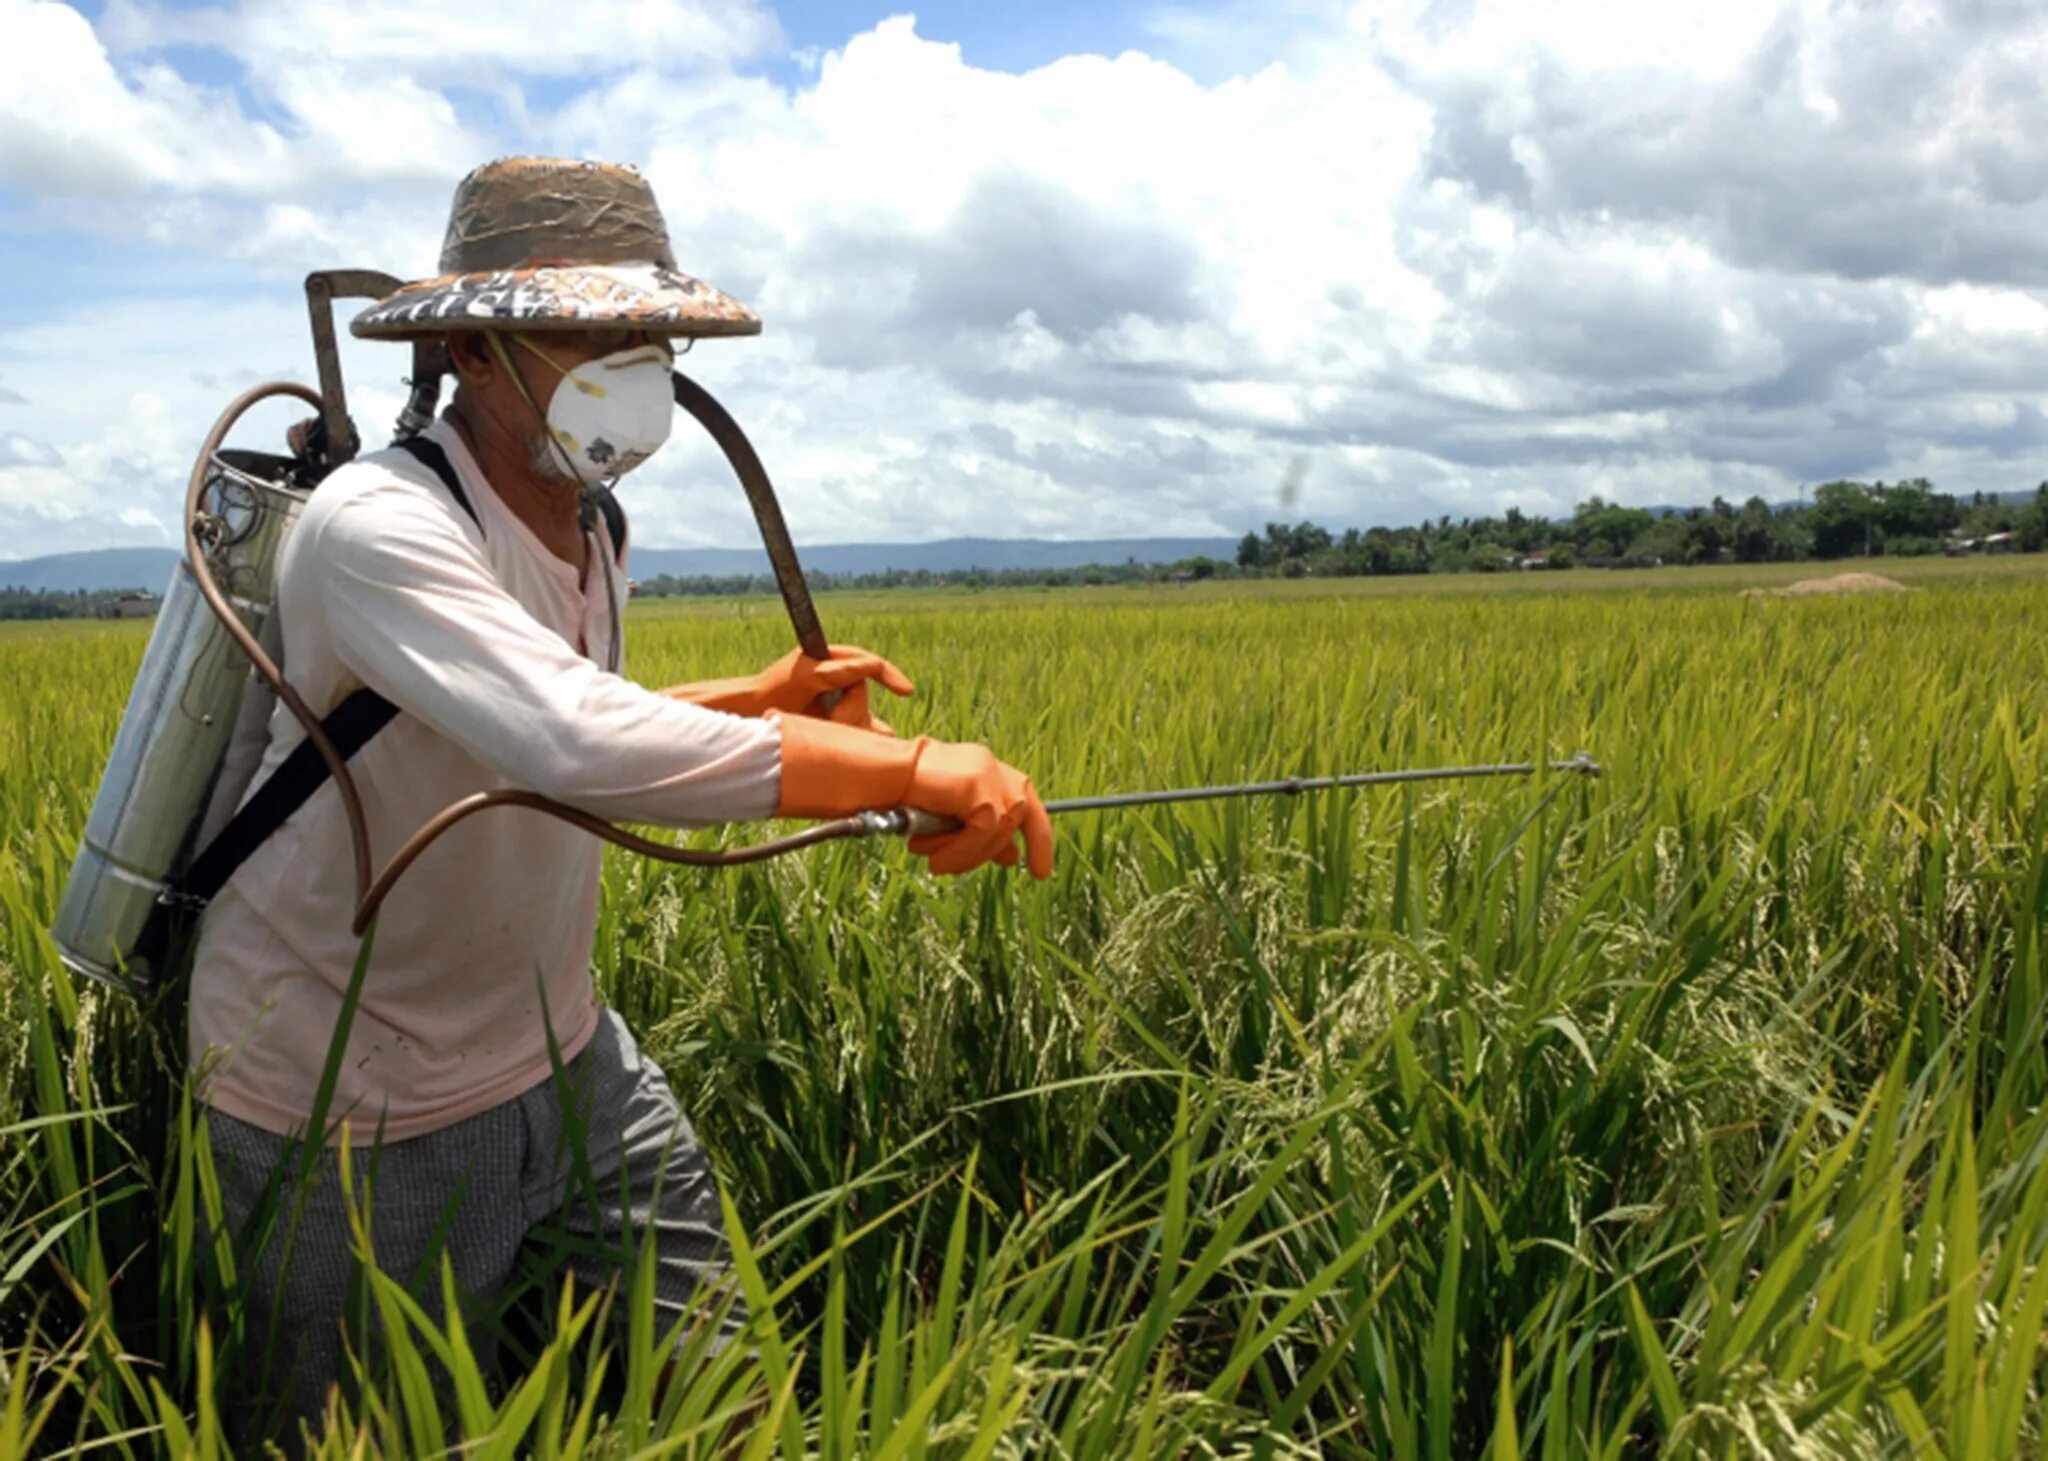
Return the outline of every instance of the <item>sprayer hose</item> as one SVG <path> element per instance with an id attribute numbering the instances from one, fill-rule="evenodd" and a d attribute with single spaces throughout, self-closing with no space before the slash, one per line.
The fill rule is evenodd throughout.
<path id="1" fill-rule="evenodd" d="M 201 507 L 216 453 L 240 418 L 261 401 L 287 395 L 321 410 L 322 397 L 298 383 L 278 381 L 257 385 L 236 398 L 219 417 L 202 444 L 189 479 L 184 516 L 187 563 L 204 601 L 281 701 L 298 720 L 327 767 L 341 796 L 353 844 L 357 897 L 370 884 L 370 851 L 361 799 L 341 755 L 325 733 L 319 721 L 224 598 L 206 559 L 205 537 L 214 520 Z"/>
<path id="2" fill-rule="evenodd" d="M 668 862 L 703 867 L 729 867 L 766 860 L 831 840 L 866 835 L 870 829 L 857 817 L 818 824 L 782 838 L 727 849 L 690 849 L 640 836 L 587 813 L 528 791 L 507 789 L 465 796 L 434 814 L 394 855 L 360 901 L 353 928 L 360 934 L 395 883 L 432 842 L 468 817 L 492 807 L 515 806 L 546 813 L 636 854 Z"/>
<path id="3" fill-rule="evenodd" d="M 729 867 L 761 861 L 828 841 L 872 834 L 874 827 L 856 816 L 823 823 L 777 839 L 728 849 L 693 849 L 653 840 L 613 825 L 589 813 L 524 790 L 506 789 L 466 796 L 439 811 L 408 838 L 379 873 L 372 877 L 372 856 L 359 792 L 346 763 L 314 714 L 226 601 L 206 560 L 205 535 L 212 520 L 201 508 L 212 461 L 235 424 L 255 405 L 274 396 L 290 396 L 319 409 L 322 397 L 303 385 L 279 381 L 256 386 L 231 402 L 203 442 L 189 481 L 185 509 L 187 562 L 205 602 L 303 729 L 325 763 L 341 797 L 352 841 L 356 898 L 352 931 L 361 936 L 399 878 L 435 840 L 466 818 L 498 805 L 520 807 L 550 815 L 639 855 L 671 863 L 705 867 Z"/>

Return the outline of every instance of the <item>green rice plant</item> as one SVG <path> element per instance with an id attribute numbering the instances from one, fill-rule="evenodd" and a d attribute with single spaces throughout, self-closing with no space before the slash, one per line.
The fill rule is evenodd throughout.
<path id="1" fill-rule="evenodd" d="M 833 637 L 882 649 L 920 680 L 899 727 L 989 739 L 1052 794 L 1594 751 L 1608 773 L 1068 819 L 1049 885 L 991 873 L 935 883 L 900 848 L 846 845 L 715 877 L 610 858 L 594 961 L 600 989 L 667 1069 L 721 1173 L 750 1331 L 719 1353 L 659 1331 L 645 1269 L 594 1295 L 543 1272 L 537 1336 L 494 1372 L 438 1276 L 371 1280 L 372 1333 L 311 1447 L 321 1454 L 912 1456 L 2041 1456 L 2048 1273 L 2048 803 L 2048 582 L 2010 565 L 1913 565 L 1920 593 L 1868 599 L 1740 600 L 1715 573 L 1489 582 L 830 597 Z M 174 1010 L 75 984 L 44 935 L 143 639 L 135 625 L 0 633 L 0 1075 L 0 1453 L 222 1454 L 242 1420 L 235 1377 L 253 1345 Z M 657 685 L 774 657 L 788 635 L 772 601 L 636 605 L 632 671 Z"/>

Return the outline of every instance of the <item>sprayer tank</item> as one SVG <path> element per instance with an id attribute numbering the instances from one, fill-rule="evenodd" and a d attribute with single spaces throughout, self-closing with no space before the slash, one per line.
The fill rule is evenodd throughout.
<path id="1" fill-rule="evenodd" d="M 124 713 L 52 930 L 60 956 L 76 972 L 129 988 L 145 988 L 158 978 L 157 951 L 142 944 L 167 884 L 240 801 L 260 755 L 273 697 L 200 594 L 188 563 L 179 559 Z M 244 624 L 276 655 L 275 576 L 280 549 L 304 505 L 305 494 L 283 483 L 285 460 L 249 452 L 217 453 L 203 505 L 220 527 L 208 555 L 211 571 Z"/>

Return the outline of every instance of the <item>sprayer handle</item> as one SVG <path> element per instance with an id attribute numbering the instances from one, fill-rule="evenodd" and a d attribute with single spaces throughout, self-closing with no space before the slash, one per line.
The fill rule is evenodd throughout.
<path id="1" fill-rule="evenodd" d="M 963 824 L 956 820 L 914 808 L 899 809 L 906 822 L 905 835 L 911 837 L 945 834 L 960 830 Z"/>
<path id="2" fill-rule="evenodd" d="M 858 818 L 866 834 L 908 837 L 945 834 L 960 830 L 962 824 L 957 821 L 910 807 L 902 807 L 891 810 L 862 812 Z"/>

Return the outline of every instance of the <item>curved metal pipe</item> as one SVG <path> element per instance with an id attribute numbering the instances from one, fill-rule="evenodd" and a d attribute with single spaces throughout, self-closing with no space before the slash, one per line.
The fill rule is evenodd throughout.
<path id="1" fill-rule="evenodd" d="M 672 372 L 674 400 L 709 433 L 726 457 L 746 495 L 799 644 L 804 653 L 817 660 L 830 659 L 829 647 L 767 471 L 737 421 L 706 390 L 677 370 Z"/>
<path id="2" fill-rule="evenodd" d="M 275 381 L 253 387 L 231 402 L 205 438 L 191 473 L 185 501 L 186 560 L 203 599 L 272 690 L 300 724 L 328 768 L 341 795 L 353 845 L 358 898 L 371 882 L 370 848 L 360 796 L 341 755 L 323 731 L 320 722 L 226 601 L 206 561 L 201 531 L 211 520 L 201 507 L 213 460 L 229 432 L 254 405 L 277 396 L 289 396 L 322 410 L 325 403 L 317 392 L 294 382 Z"/>
<path id="3" fill-rule="evenodd" d="M 396 437 L 401 440 L 417 436 L 433 423 L 435 417 L 443 379 L 451 370 L 444 342 L 432 337 L 423 337 L 414 343 L 412 374 L 408 379 L 409 395 L 396 424 Z"/>
<path id="4" fill-rule="evenodd" d="M 209 518 L 201 506 L 212 461 L 230 431 L 253 406 L 272 397 L 289 396 L 322 410 L 326 404 L 318 393 L 296 383 L 278 381 L 256 386 L 231 402 L 204 440 L 190 478 L 185 505 L 187 560 L 203 599 L 314 744 L 341 795 L 352 844 L 356 897 L 352 931 L 361 936 L 396 883 L 435 840 L 468 817 L 495 806 L 518 806 L 554 817 L 637 854 L 672 863 L 705 867 L 739 866 L 780 856 L 828 841 L 876 834 L 885 828 L 873 815 L 837 819 L 770 841 L 717 850 L 682 848 L 621 829 L 591 814 L 528 791 L 511 789 L 476 794 L 456 801 L 435 814 L 406 840 L 381 870 L 373 875 L 370 844 L 359 791 L 346 763 L 323 730 L 320 721 L 227 603 L 205 559 L 203 536 Z M 694 384 L 691 412 L 723 446 L 760 513 L 759 487 L 771 509 L 775 503 L 763 469 L 734 421 Z M 816 638 L 822 639 L 813 610 L 809 618 Z M 787 546 L 786 528 L 779 539 Z"/>
<path id="5" fill-rule="evenodd" d="M 473 794 L 447 806 L 422 825 L 388 862 L 358 903 L 351 931 L 361 936 L 394 885 L 431 843 L 469 817 L 496 806 L 522 807 L 547 814 L 632 852 L 660 861 L 699 867 L 730 867 L 766 860 L 832 840 L 872 835 L 874 828 L 860 816 L 812 825 L 800 832 L 763 842 L 713 850 L 684 848 L 640 836 L 580 810 L 527 791 L 508 789 Z"/>
<path id="6" fill-rule="evenodd" d="M 492 807 L 511 806 L 541 812 L 637 854 L 670 863 L 701 867 L 731 867 L 762 861 L 834 840 L 881 835 L 915 835 L 952 831 L 958 824 L 909 808 L 864 812 L 768 841 L 715 850 L 690 849 L 650 839 L 533 792 L 513 789 L 474 794 L 443 807 L 410 836 L 374 878 L 364 813 L 354 779 L 315 716 L 228 605 L 206 563 L 200 534 L 208 518 L 199 510 L 211 462 L 229 431 L 254 404 L 284 394 L 323 408 L 322 396 L 293 382 L 274 382 L 255 387 L 232 402 L 207 436 L 193 470 L 186 499 L 187 560 L 204 600 L 313 741 L 341 795 L 353 845 L 356 900 L 351 932 L 362 935 L 395 885 L 432 843 L 464 820 Z M 800 642 L 815 658 L 829 658 L 819 620 L 766 472 L 738 424 L 706 391 L 677 373 L 674 397 L 717 441 L 746 491 Z M 1052 814 L 1232 797 L 1272 795 L 1442 779 L 1532 775 L 1542 768 L 1532 762 L 1370 773 L 1078 798 L 1045 803 Z M 1549 763 L 1550 771 L 1598 776 L 1601 768 L 1584 752 L 1569 760 Z"/>

